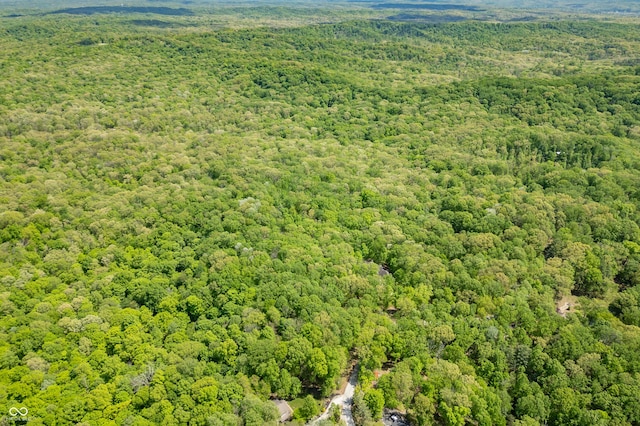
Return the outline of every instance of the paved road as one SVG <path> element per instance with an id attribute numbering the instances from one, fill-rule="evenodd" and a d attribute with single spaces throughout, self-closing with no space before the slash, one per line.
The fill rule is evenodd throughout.
<path id="1" fill-rule="evenodd" d="M 341 409 L 341 419 L 344 420 L 347 426 L 355 426 L 352 414 L 352 404 L 354 392 L 356 386 L 358 373 L 358 365 L 353 370 L 350 376 L 346 387 L 344 393 L 336 396 L 332 399 L 324 413 L 320 417 L 309 423 L 309 425 L 315 425 L 320 421 L 329 418 L 329 410 L 332 404 L 338 405 Z"/>

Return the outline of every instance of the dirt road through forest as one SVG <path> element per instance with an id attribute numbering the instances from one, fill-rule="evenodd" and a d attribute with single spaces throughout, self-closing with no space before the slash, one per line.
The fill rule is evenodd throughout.
<path id="1" fill-rule="evenodd" d="M 347 426 L 355 426 L 352 413 L 352 403 L 358 375 L 358 366 L 356 366 L 350 374 L 347 385 L 343 393 L 334 397 L 329 404 L 327 408 L 321 416 L 308 424 L 313 425 L 329 417 L 329 411 L 332 405 L 334 404 L 340 407 L 341 413 L 341 419 L 344 420 Z"/>

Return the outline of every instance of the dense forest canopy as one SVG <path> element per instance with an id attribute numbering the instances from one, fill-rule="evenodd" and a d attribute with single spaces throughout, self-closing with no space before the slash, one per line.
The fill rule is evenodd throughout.
<path id="1" fill-rule="evenodd" d="M 1 424 L 86 425 L 275 425 L 280 417 L 272 399 L 287 399 L 295 410 L 293 424 L 303 424 L 320 412 L 320 402 L 337 390 L 353 364 L 360 364 L 353 413 L 358 425 L 377 424 L 385 408 L 398 410 L 416 425 L 640 425 L 640 27 L 635 19 L 518 19 L 511 11 L 496 12 L 511 22 L 466 19 L 449 22 L 386 20 L 407 10 L 265 8 L 220 10 L 207 14 L 196 7 L 194 16 L 145 14 L 35 15 L 0 18 L 0 410 Z M 28 416 L 10 414 L 25 406 Z"/>

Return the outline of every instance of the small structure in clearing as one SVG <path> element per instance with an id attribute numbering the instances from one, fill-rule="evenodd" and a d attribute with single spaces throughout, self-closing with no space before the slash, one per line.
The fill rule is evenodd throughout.
<path id="1" fill-rule="evenodd" d="M 564 296 L 557 302 L 556 307 L 556 312 L 564 318 L 566 318 L 567 314 L 575 312 L 575 309 L 577 305 L 577 298 L 574 296 Z"/>
<path id="2" fill-rule="evenodd" d="M 276 405 L 279 411 L 280 415 L 279 421 L 282 423 L 286 422 L 286 421 L 290 420 L 293 414 L 293 410 L 285 400 L 273 400 Z"/>

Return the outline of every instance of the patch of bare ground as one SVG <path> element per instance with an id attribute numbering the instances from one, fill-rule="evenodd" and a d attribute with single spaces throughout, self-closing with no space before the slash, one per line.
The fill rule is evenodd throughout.
<path id="1" fill-rule="evenodd" d="M 568 296 L 563 296 L 556 304 L 556 312 L 561 316 L 566 318 L 567 314 L 575 312 L 578 305 L 577 297 L 570 295 Z"/>

